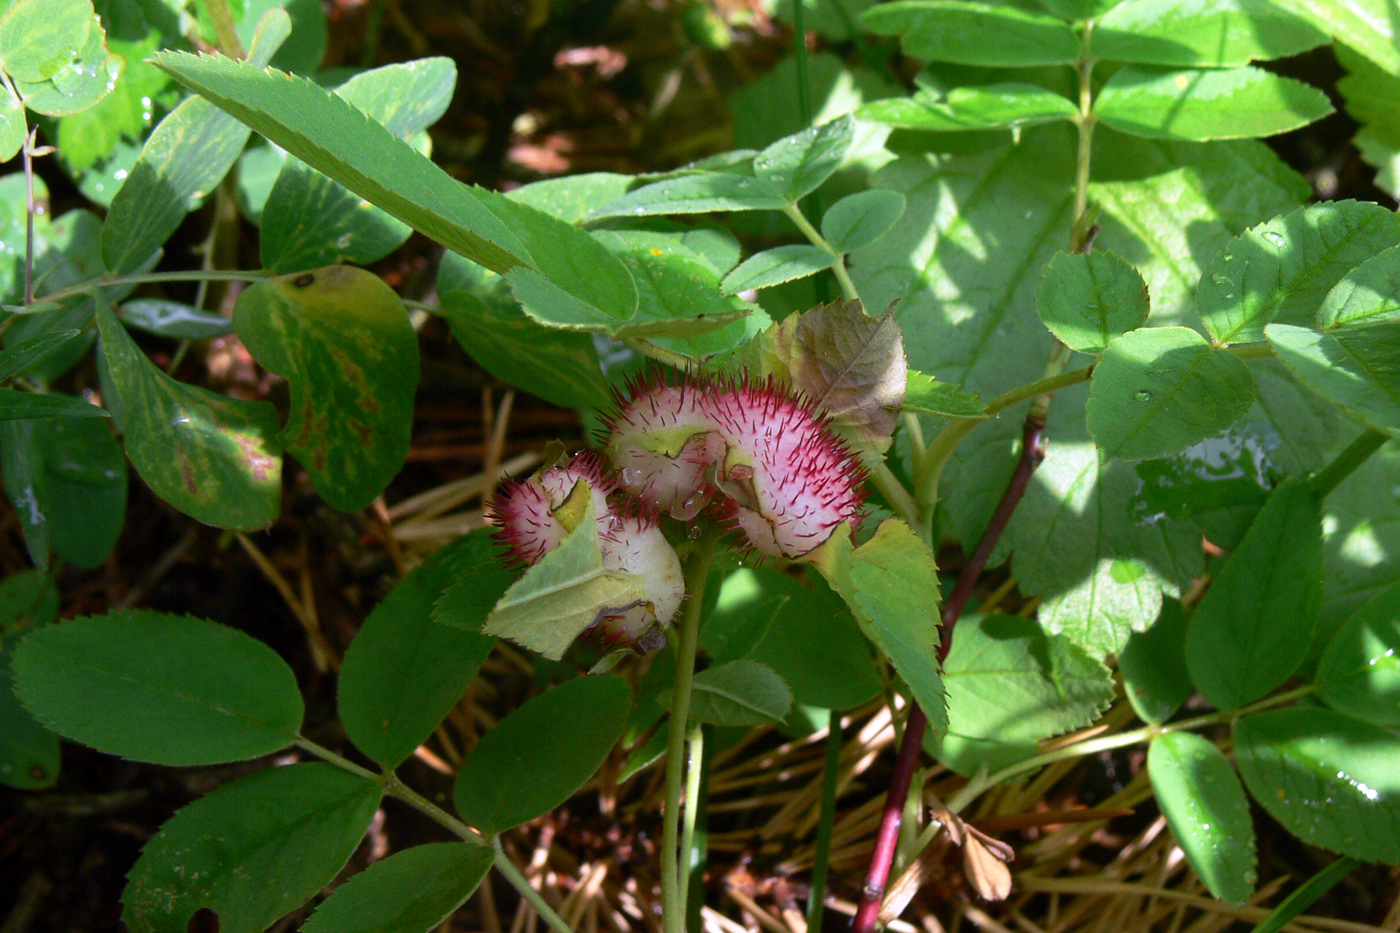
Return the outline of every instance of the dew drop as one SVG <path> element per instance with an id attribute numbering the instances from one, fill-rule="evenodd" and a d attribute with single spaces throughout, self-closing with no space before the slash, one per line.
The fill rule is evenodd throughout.
<path id="1" fill-rule="evenodd" d="M 1145 402 L 1150 401 L 1152 397 L 1151 391 L 1146 389 L 1140 389 L 1135 392 L 1135 398 L 1140 401 Z"/>
<path id="2" fill-rule="evenodd" d="M 1269 242 L 1278 247 L 1285 246 L 1286 240 L 1283 234 L 1276 231 L 1265 231 L 1263 235 Z"/>

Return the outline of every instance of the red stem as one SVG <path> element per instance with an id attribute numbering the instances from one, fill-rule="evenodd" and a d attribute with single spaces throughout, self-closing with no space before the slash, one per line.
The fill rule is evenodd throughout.
<path id="1" fill-rule="evenodd" d="M 913 702 L 905 727 L 858 909 L 852 923 L 852 933 L 873 933 L 896 850 L 905 802 L 908 795 L 927 723 L 926 713 Z M 1024 421 L 1022 451 L 1017 466 L 990 521 L 941 612 L 942 632 L 938 660 L 941 667 L 950 649 L 954 627 L 990 556 L 1026 490 L 1033 474 L 1045 457 L 1043 433 L 1045 425 L 1043 417 L 1032 414 Z"/>

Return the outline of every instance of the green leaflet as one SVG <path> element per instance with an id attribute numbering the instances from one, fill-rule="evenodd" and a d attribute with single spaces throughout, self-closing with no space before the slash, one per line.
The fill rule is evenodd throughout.
<path id="1" fill-rule="evenodd" d="M 260 281 L 242 292 L 234 308 L 234 328 L 261 366 L 288 378 L 292 394 L 289 420 L 277 437 L 310 473 L 319 493 L 335 508 L 353 512 L 370 504 L 400 469 L 408 453 L 419 367 L 417 336 L 398 295 L 373 273 L 347 266 L 329 266 L 322 269 Z"/>
<path id="2" fill-rule="evenodd" d="M 240 631 L 200 619 L 142 610 L 128 610 L 46 626 L 28 636 L 14 652 L 12 663 L 18 695 L 41 722 L 63 736 L 128 759 L 180 766 L 213 764 L 259 757 L 290 745 L 298 734 L 304 710 L 293 672 L 272 649 Z"/>
<path id="3" fill-rule="evenodd" d="M 1269 136 L 1301 127 L 1333 112 L 1324 92 L 1302 83 L 1247 65 L 1228 69 L 1165 71 L 1136 66 L 1125 67 L 1111 78 L 1095 100 L 1094 112 L 1107 126 L 1132 135 L 1203 141 Z"/>
<path id="4" fill-rule="evenodd" d="M 1236 764 L 1247 787 L 1263 808 L 1303 842 L 1364 860 L 1400 864 L 1400 740 L 1383 728 L 1329 710 L 1300 707 L 1267 711 L 1238 719 L 1234 728 Z"/>
<path id="5" fill-rule="evenodd" d="M 1172 455 L 1230 427 L 1246 413 L 1253 400 L 1254 382 L 1246 364 L 1231 352 L 1211 347 L 1202 336 L 1185 327 L 1141 328 L 1117 337 L 1109 344 L 1093 374 L 1087 413 L 1089 431 L 1106 456 L 1115 459 L 1138 460 Z"/>
<path id="6" fill-rule="evenodd" d="M 513 710 L 482 738 L 463 765 L 453 790 L 455 805 L 463 820 L 491 836 L 534 818 L 564 802 L 593 775 L 619 739 L 632 701 L 629 685 L 615 676 L 579 676 L 539 695 Z"/>
<path id="7" fill-rule="evenodd" d="M 1116 255 L 1104 250 L 1085 255 L 1060 253 L 1046 266 L 1037 288 L 1037 304 L 1042 321 L 1061 342 L 1080 352 L 1102 353 L 1114 338 L 1145 324 L 1149 313 L 1149 297 L 1146 284 L 1137 270 Z"/>
<path id="8" fill-rule="evenodd" d="M 1264 333 L 1278 356 L 1300 381 L 1375 429 L 1400 436 L 1400 321 L 1387 321 L 1375 325 L 1324 333 L 1307 328 L 1281 324 L 1269 324 Z"/>
<path id="9" fill-rule="evenodd" d="M 883 35 L 899 35 L 904 52 L 916 58 L 973 65 L 1021 67 L 1073 63 L 1080 53 L 1078 37 L 1070 26 L 1049 16 L 1006 6 L 959 0 L 897 0 L 872 7 L 861 16 L 861 22 L 870 31 Z"/>
<path id="10" fill-rule="evenodd" d="M 117 401 L 125 415 L 122 425 L 127 456 L 145 481 L 164 500 L 199 521 L 237 530 L 255 530 L 269 526 L 279 512 L 281 487 L 281 446 L 277 439 L 277 413 L 270 403 L 241 401 L 175 381 L 153 365 L 132 340 L 110 309 L 104 306 L 97 313 L 103 357 Z"/>
<path id="11" fill-rule="evenodd" d="M 495 854 L 490 847 L 464 841 L 420 845 L 405 849 L 375 863 L 335 889 L 302 928 L 303 933 L 422 933 L 437 928 L 474 892 L 489 872 Z"/>
<path id="12" fill-rule="evenodd" d="M 264 267 L 283 273 L 311 269 L 337 262 L 366 265 L 385 257 L 408 239 L 410 228 L 299 160 L 287 159 L 268 195 L 278 209 L 267 214 L 262 224 L 261 250 Z M 405 63 L 388 65 L 357 74 L 334 91 L 399 137 L 411 137 L 439 119 L 449 103 L 456 80 L 456 66 L 446 58 L 427 58 Z"/>
<path id="13" fill-rule="evenodd" d="M 1148 771 L 1154 792 L 1173 833 L 1192 866 L 1215 897 L 1237 906 L 1244 903 L 1252 892 L 1257 878 L 1254 833 L 1247 798 L 1230 762 L 1218 748 L 1200 736 L 1186 731 L 1156 736 L 1148 750 Z"/>
<path id="14" fill-rule="evenodd" d="M 293 155 L 433 239 L 492 270 L 505 273 L 528 312 L 556 325 L 605 329 L 629 320 L 636 311 L 636 290 L 627 271 L 591 237 L 569 225 L 496 194 L 460 184 L 412 148 L 344 100 L 300 78 L 220 58 L 165 52 L 156 55 L 156 64 Z M 357 141 L 352 148 L 339 144 L 348 138 Z"/>
<path id="15" fill-rule="evenodd" d="M 1219 67 L 1246 64 L 1255 60 L 1280 58 L 1293 55 L 1329 41 L 1327 35 L 1281 5 L 1261 0 L 1129 0 L 1114 7 L 1095 22 L 1091 46 L 1095 59 L 1158 65 Z"/>
<path id="16" fill-rule="evenodd" d="M 1321 598 L 1322 572 L 1321 522 L 1315 497 L 1305 483 L 1291 482 L 1279 488 L 1270 497 L 1237 548 L 1224 563 L 1190 621 L 1186 639 L 1186 661 L 1193 681 L 1208 701 L 1222 710 L 1235 709 L 1261 698 L 1285 681 L 1304 660 L 1311 642 Z"/>
<path id="17" fill-rule="evenodd" d="M 1392 727 L 1400 723 L 1400 664 L 1396 653 L 1400 646 L 1400 583 L 1387 588 L 1352 615 L 1332 639 L 1323 654 L 1315 678 L 1321 697 L 1332 707 L 1356 717 L 1379 725 Z"/>
<path id="18" fill-rule="evenodd" d="M 382 788 L 374 781 L 319 762 L 268 768 L 232 781 L 177 812 L 143 848 L 142 854 L 129 873 L 122 919 L 133 933 L 186 933 L 190 919 L 202 907 L 217 913 L 222 933 L 260 933 L 289 911 L 306 902 L 334 878 L 357 847 L 381 801 Z"/>

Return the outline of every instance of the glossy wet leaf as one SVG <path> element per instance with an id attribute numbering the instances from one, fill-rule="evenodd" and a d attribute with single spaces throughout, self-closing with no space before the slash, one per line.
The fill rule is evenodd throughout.
<path id="1" fill-rule="evenodd" d="M 960 0 L 898 0 L 873 7 L 861 15 L 861 23 L 866 29 L 879 35 L 898 35 L 905 53 L 916 58 L 973 65 L 1021 67 L 1071 63 L 1077 60 L 1080 51 L 1078 38 L 1068 24 L 1049 16 L 1012 7 Z"/>
<path id="2" fill-rule="evenodd" d="M 845 196 L 828 208 L 821 221 L 821 234 L 836 251 L 843 253 L 868 245 L 878 240 L 897 223 L 905 208 L 905 197 L 897 192 L 880 189 L 871 189 Z"/>
<path id="3" fill-rule="evenodd" d="M 194 913 L 206 907 L 218 915 L 220 933 L 261 933 L 281 917 L 310 899 L 336 876 L 360 842 L 380 802 L 382 790 L 376 782 L 320 762 L 268 768 L 230 782 L 177 812 L 145 846 L 128 876 L 122 919 L 133 933 L 185 933 Z"/>
<path id="4" fill-rule="evenodd" d="M 501 597 L 481 628 L 484 634 L 505 638 L 556 661 L 579 635 L 611 611 L 640 604 L 646 598 L 642 580 L 638 575 L 604 569 L 591 498 L 583 516 L 561 543 L 530 568 Z"/>
<path id="5" fill-rule="evenodd" d="M 86 40 L 67 61 L 47 79 L 38 81 L 15 80 L 15 86 L 28 108 L 50 117 L 63 117 L 89 109 L 109 95 L 121 77 L 125 66 L 124 59 L 109 49 L 102 24 L 94 19 Z"/>
<path id="6" fill-rule="evenodd" d="M 1056 440 L 1053 433 L 1046 455 L 1008 529 L 1012 551 L 1012 568 L 1024 592 L 1042 595 L 1038 619 L 1048 632 L 1063 634 L 1098 658 L 1122 650 L 1134 632 L 1146 630 L 1160 615 L 1164 593 L 1177 596 L 1201 571 L 1200 533 L 1174 522 L 1146 523 L 1133 516 L 1131 504 L 1142 483 L 1130 465 L 1103 460 L 1092 443 Z M 1062 398 L 1063 411 L 1073 413 L 1077 398 Z"/>
<path id="7" fill-rule="evenodd" d="M 429 237 L 496 272 L 506 273 L 514 292 L 533 316 L 557 325 L 604 328 L 626 321 L 636 313 L 636 291 L 625 268 L 589 235 L 542 212 L 487 191 L 462 184 L 344 100 L 302 79 L 215 57 L 162 52 L 154 60 L 158 66 L 298 158 Z M 347 138 L 357 141 L 351 148 L 341 144 Z"/>
<path id="8" fill-rule="evenodd" d="M 1278 356 L 1298 379 L 1321 396 L 1342 407 L 1372 428 L 1400 436 L 1400 321 L 1387 321 L 1374 325 L 1352 329 L 1343 328 L 1331 333 L 1322 333 L 1308 328 L 1279 324 L 1269 324 L 1264 333 Z"/>
<path id="9" fill-rule="evenodd" d="M 817 246 L 805 244 L 791 244 L 768 249 L 751 256 L 736 267 L 723 279 L 722 288 L 724 294 L 732 295 L 751 290 L 759 290 L 812 275 L 831 267 L 840 258 Z"/>
<path id="10" fill-rule="evenodd" d="M 1140 274 L 1127 262 L 1106 250 L 1086 254 L 1059 253 L 1044 270 L 1037 288 L 1037 304 L 1042 321 L 1058 339 L 1072 349 L 1088 353 L 1101 353 L 1113 339 L 1146 323 L 1149 312 L 1149 299 L 1147 287 Z"/>
<path id="11" fill-rule="evenodd" d="M 855 131 L 854 121 L 849 115 L 801 131 L 769 145 L 755 157 L 753 163 L 755 178 L 779 191 L 788 202 L 795 202 L 815 190 L 837 170 L 846 158 L 853 144 Z"/>
<path id="12" fill-rule="evenodd" d="M 254 758 L 287 746 L 295 739 L 302 721 L 303 705 L 293 672 L 270 647 L 237 630 L 197 618 L 140 610 L 123 610 L 100 616 L 67 621 L 32 633 L 14 652 L 12 662 L 18 695 L 39 721 L 65 737 L 129 759 L 178 766 L 203 765 Z"/>
<path id="13" fill-rule="evenodd" d="M 1210 588 L 1192 615 L 1186 638 L 1186 660 L 1193 682 L 1209 702 L 1221 710 L 1233 710 L 1264 696 L 1288 678 L 1305 659 L 1317 620 L 1322 584 L 1322 533 L 1317 501 L 1306 484 L 1294 482 L 1282 486 L 1271 495 L 1242 541 L 1217 572 Z"/>
<path id="14" fill-rule="evenodd" d="M 494 834 L 528 821 L 565 802 L 595 773 L 620 737 L 631 702 L 631 688 L 617 676 L 578 676 L 518 706 L 484 735 L 464 763 L 452 792 L 458 813 L 464 821 L 487 834 Z"/>
<path id="15" fill-rule="evenodd" d="M 336 888 L 301 929 L 305 933 L 424 933 L 437 928 L 477 889 L 491 868 L 494 852 L 489 846 L 464 842 L 445 842 L 413 846 L 378 861 Z"/>
<path id="16" fill-rule="evenodd" d="M 1147 765 L 1152 787 L 1173 834 L 1196 873 L 1214 896 L 1235 906 L 1243 904 L 1253 892 L 1257 876 L 1254 834 L 1247 798 L 1230 762 L 1214 744 L 1191 732 L 1176 732 L 1156 736 L 1149 745 Z"/>
<path id="17" fill-rule="evenodd" d="M 900 410 L 942 417 L 969 418 L 986 418 L 986 408 L 975 394 L 962 391 L 956 386 L 945 383 L 917 370 L 909 369 L 907 376 L 906 391 Z"/>
<path id="18" fill-rule="evenodd" d="M 935 735 L 945 733 L 948 725 L 945 693 L 936 658 L 940 641 L 939 590 L 934 556 L 928 547 L 901 521 L 889 518 L 879 525 L 872 539 L 853 549 L 848 535 L 839 531 L 823 548 L 827 553 L 814 564 L 849 606 L 865 634 L 890 661 L 926 713 Z"/>
<path id="19" fill-rule="evenodd" d="M 788 714 L 793 702 L 793 694 L 781 677 L 768 666 L 751 659 L 741 659 L 705 669 L 694 676 L 689 718 L 694 721 L 722 726 L 754 726 L 778 722 Z"/>
<path id="20" fill-rule="evenodd" d="M 954 88 L 945 95 L 922 89 L 910 97 L 884 99 L 864 105 L 857 113 L 860 118 L 902 128 L 929 131 L 954 131 L 1009 127 L 1017 128 L 1074 118 L 1078 111 L 1072 102 L 1062 95 L 1036 85 L 1015 83 L 1007 83 L 976 87 Z"/>
<path id="21" fill-rule="evenodd" d="M 136 162 L 112 202 L 102 234 L 103 256 L 108 269 L 119 274 L 134 270 L 173 234 L 187 214 L 214 190 L 237 159 L 249 137 L 249 129 L 204 99 L 193 97 L 182 102 L 160 122 L 145 143 Z M 267 20 L 263 41 L 255 44 L 248 67 L 265 66 L 289 30 L 285 14 Z"/>
<path id="22" fill-rule="evenodd" d="M 401 468 L 408 452 L 419 369 L 418 341 L 401 300 L 376 274 L 349 266 L 329 266 L 322 269 L 260 281 L 242 292 L 234 308 L 234 327 L 252 355 L 263 367 L 287 378 L 291 389 L 290 415 L 278 439 L 307 468 L 320 495 L 334 508 L 355 512 L 372 502 Z"/>
<path id="23" fill-rule="evenodd" d="M 615 217 L 782 209 L 788 201 L 781 189 L 768 181 L 745 174 L 707 172 L 679 176 L 643 186 L 593 211 L 591 219 Z"/>
<path id="24" fill-rule="evenodd" d="M 298 159 L 286 160 L 268 196 L 278 209 L 266 215 L 262 228 L 261 248 L 264 267 L 283 273 L 311 269 L 337 262 L 367 265 L 387 256 L 407 239 L 411 229 Z M 450 59 L 438 57 L 390 65 L 359 73 L 334 91 L 398 137 L 407 137 L 436 122 L 447 108 L 456 82 L 456 67 Z"/>
<path id="25" fill-rule="evenodd" d="M 1400 583 L 1383 590 L 1349 618 L 1328 644 L 1322 656 L 1315 678 L 1322 699 L 1339 711 L 1382 726 L 1393 727 L 1400 724 L 1400 627 Z"/>
<path id="26" fill-rule="evenodd" d="M 1118 337 L 1109 344 L 1093 374 L 1087 412 L 1089 430 L 1106 456 L 1114 459 L 1137 460 L 1173 455 L 1230 427 L 1247 412 L 1254 398 L 1254 381 L 1245 363 L 1229 351 L 1213 348 L 1196 332 L 1184 327 L 1141 328 Z"/>
<path id="27" fill-rule="evenodd" d="M 1252 796 L 1282 825 L 1305 843 L 1365 860 L 1394 864 L 1400 863 L 1400 740 L 1383 728 L 1328 710 L 1312 708 L 1292 708 L 1262 712 L 1239 719 L 1234 728 L 1236 764 Z"/>
<path id="28" fill-rule="evenodd" d="M 500 563 L 488 531 L 477 530 L 438 550 L 395 586 L 370 614 L 345 653 L 337 687 L 339 713 L 349 737 L 368 756 L 388 770 L 398 766 L 414 752 L 461 697 L 496 642 L 492 638 L 434 621 L 434 606 L 446 589 L 474 579 Z"/>
<path id="29" fill-rule="evenodd" d="M 1119 4 L 1095 21 L 1091 49 L 1095 59 L 1161 65 L 1221 67 L 1290 56 L 1328 42 L 1328 36 L 1284 5 L 1258 0 L 1131 0 Z"/>
<path id="30" fill-rule="evenodd" d="M 1117 72 L 1102 89 L 1094 105 L 1095 113 L 1104 124 L 1122 132 L 1139 136 L 1197 140 L 1232 139 L 1271 136 L 1304 126 L 1331 113 L 1333 109 L 1322 90 L 1248 65 L 1225 69 L 1166 71 L 1131 65 Z"/>
<path id="31" fill-rule="evenodd" d="M 1400 273 L 1400 246 L 1383 250 L 1349 271 L 1328 293 L 1317 313 L 1318 324 L 1324 329 L 1372 324 L 1400 320 L 1400 284 L 1396 281 Z"/>
<path id="32" fill-rule="evenodd" d="M 1209 333 L 1218 344 L 1263 340 L 1263 327 L 1271 322 L 1308 326 L 1316 323 L 1324 297 L 1353 269 L 1400 240 L 1400 216 L 1377 204 L 1353 201 L 1328 201 L 1303 208 L 1253 227 L 1235 238 L 1213 259 L 1201 276 L 1195 302 Z"/>
<path id="33" fill-rule="evenodd" d="M 87 41 L 94 25 L 94 12 L 90 0 L 15 0 L 0 18 L 0 65 L 14 80 L 36 82 L 48 79 L 66 65 Z"/>
<path id="34" fill-rule="evenodd" d="M 1115 694 L 1109 668 L 1064 636 L 1047 634 L 1035 621 L 1006 615 L 978 615 L 961 619 L 954 631 L 953 643 L 942 672 L 948 699 L 949 733 L 969 738 L 1026 743 L 1088 725 L 1106 708 Z"/>
<path id="35" fill-rule="evenodd" d="M 233 321 L 226 316 L 206 311 L 178 302 L 162 299 L 136 299 L 122 303 L 118 313 L 123 323 L 129 327 L 160 336 L 183 340 L 198 340 L 209 339 L 233 332 Z"/>
<path id="36" fill-rule="evenodd" d="M 1174 598 L 1163 599 L 1161 614 L 1147 630 L 1134 632 L 1118 655 L 1118 666 L 1124 680 L 1124 692 L 1140 718 L 1149 723 L 1162 724 L 1172 717 L 1192 692 L 1192 682 L 1186 665 L 1185 648 L 1187 620 L 1182 603 Z"/>
<path id="37" fill-rule="evenodd" d="M 280 510 L 282 446 L 277 439 L 277 413 L 270 403 L 237 400 L 174 380 L 156 367 L 140 350 L 111 311 L 104 307 L 97 314 L 106 371 L 125 415 L 122 425 L 126 452 L 133 466 L 155 493 L 185 514 L 205 523 L 240 530 L 258 530 L 271 524 Z"/>

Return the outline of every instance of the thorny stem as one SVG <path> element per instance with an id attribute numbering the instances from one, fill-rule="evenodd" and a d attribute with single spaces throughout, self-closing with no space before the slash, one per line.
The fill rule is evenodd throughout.
<path id="1" fill-rule="evenodd" d="M 1339 454 L 1328 464 L 1311 477 L 1310 487 L 1314 495 L 1319 499 L 1324 498 L 1390 439 L 1388 435 L 1375 430 L 1367 430 Z"/>
<path id="2" fill-rule="evenodd" d="M 676 671 L 668 730 L 668 747 L 665 776 L 666 790 L 663 819 L 662 864 L 661 873 L 664 929 L 668 933 L 685 933 L 684 893 L 687 881 L 681 875 L 681 864 L 688 865 L 689 858 L 679 858 L 681 792 L 686 764 L 686 741 L 692 685 L 705 587 L 718 539 L 715 534 L 706 534 L 686 563 L 686 602 L 678 637 Z M 699 768 L 699 763 L 692 754 L 691 768 Z M 687 801 L 687 810 L 695 805 L 694 798 Z"/>
<path id="3" fill-rule="evenodd" d="M 24 305 L 30 305 L 34 302 L 33 285 L 34 253 L 34 221 L 36 206 L 34 191 L 33 158 L 37 127 L 30 130 L 22 146 L 22 150 L 27 192 L 25 278 L 24 297 Z"/>
<path id="4" fill-rule="evenodd" d="M 859 299 L 858 293 L 845 266 L 845 255 L 835 249 L 808 220 L 796 204 L 788 204 L 781 209 L 812 244 L 831 253 L 835 261 L 830 268 L 840 285 L 844 298 L 849 301 L 855 301 Z"/>
<path id="5" fill-rule="evenodd" d="M 44 295 L 43 303 L 56 302 L 90 291 L 95 287 L 103 287 L 127 284 L 143 284 L 175 282 L 232 281 L 254 281 L 271 277 L 271 273 L 260 270 L 186 270 L 186 271 L 138 273 L 119 275 L 105 275 Z"/>
<path id="6" fill-rule="evenodd" d="M 1092 369 L 1062 375 L 1074 377 L 1062 384 L 1058 381 L 1072 353 L 1056 340 L 1038 392 L 1006 401 L 1007 406 L 1030 396 L 1035 399 L 1023 425 L 1022 449 L 1018 464 L 987 527 L 942 610 L 942 634 L 939 652 L 940 665 L 948 654 L 956 622 L 981 573 L 1044 455 L 1043 434 L 1048 406 L 1055 389 L 1087 379 Z M 902 816 L 927 723 L 925 712 L 915 702 L 910 709 L 859 906 L 852 924 L 852 933 L 871 933 L 875 928 L 896 849 Z M 1094 22 L 1088 19 L 1084 26 L 1078 70 L 1080 81 L 1080 110 L 1077 121 L 1079 141 L 1075 177 L 1074 210 L 1069 241 L 1072 252 L 1089 252 L 1096 232 L 1089 213 L 1088 198 L 1093 125 L 1091 76 L 1095 64 L 1088 50 Z M 934 454 L 941 459 L 931 459 L 932 447 L 920 459 L 917 481 L 921 505 L 930 508 L 936 502 L 938 475 L 953 449 L 977 422 L 955 422 L 934 440 L 935 446 L 950 429 L 960 429 L 947 448 Z"/>
<path id="7" fill-rule="evenodd" d="M 354 763 L 323 746 L 299 736 L 294 743 L 297 747 L 335 766 L 381 785 L 385 793 L 406 803 L 466 842 L 482 845 L 488 845 L 487 837 L 437 806 L 403 783 L 392 771 L 377 774 Z M 509 858 L 496 836 L 488 840 L 494 851 L 493 865 L 534 909 L 555 933 L 574 933 L 534 888 Z"/>

